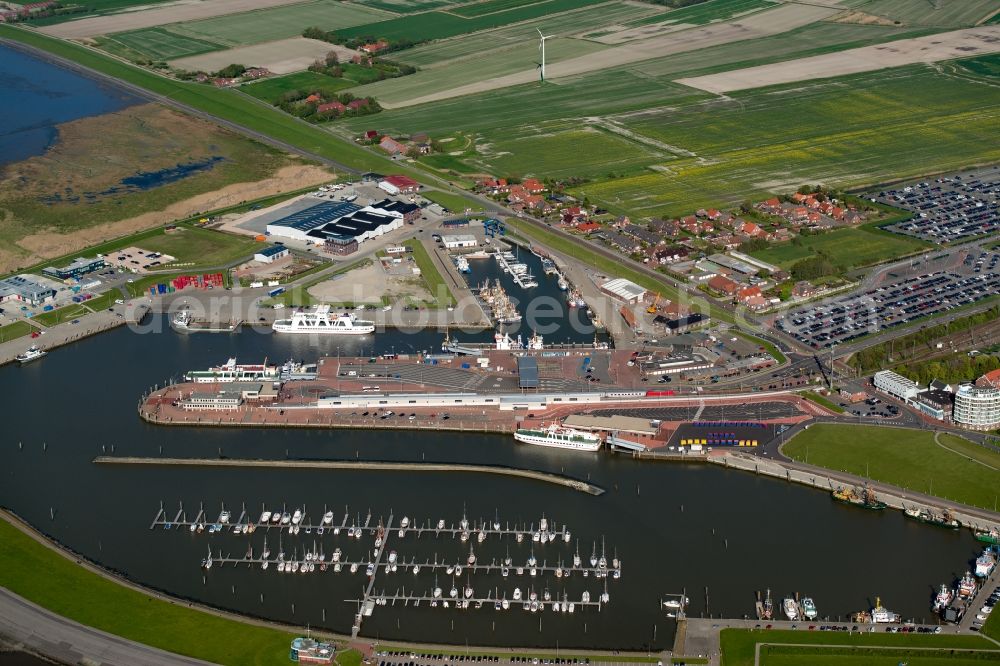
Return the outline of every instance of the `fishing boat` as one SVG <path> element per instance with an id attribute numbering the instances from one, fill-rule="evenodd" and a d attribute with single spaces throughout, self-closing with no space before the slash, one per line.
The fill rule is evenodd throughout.
<path id="1" fill-rule="evenodd" d="M 517 429 L 514 434 L 515 441 L 541 446 L 582 451 L 598 451 L 602 445 L 602 439 L 597 435 L 589 432 L 577 430 L 554 423 L 540 429 Z"/>
<path id="2" fill-rule="evenodd" d="M 959 581 L 957 588 L 958 598 L 970 598 L 975 595 L 978 588 L 978 584 L 975 579 L 968 570 L 963 577 Z"/>
<path id="3" fill-rule="evenodd" d="M 936 612 L 941 612 L 950 605 L 954 598 L 954 592 L 946 585 L 942 583 L 934 599 L 932 606 L 932 610 Z"/>
<path id="4" fill-rule="evenodd" d="M 768 620 L 773 619 L 774 608 L 773 607 L 773 602 L 770 594 L 770 590 L 768 589 L 764 600 L 763 605 L 762 619 Z"/>
<path id="5" fill-rule="evenodd" d="M 961 526 L 961 522 L 954 518 L 953 514 L 946 508 L 940 516 L 936 515 L 925 509 L 920 509 L 916 507 L 911 507 L 904 510 L 904 515 L 913 520 L 924 523 L 952 529 L 959 529 Z"/>
<path id="6" fill-rule="evenodd" d="M 1000 531 L 994 528 L 987 530 L 976 530 L 975 537 L 978 541 L 993 545 L 1000 545 Z"/>
<path id="7" fill-rule="evenodd" d="M 799 616 L 799 612 L 798 605 L 793 598 L 789 597 L 783 600 L 782 608 L 784 613 L 788 620 L 793 621 L 797 620 Z"/>
<path id="8" fill-rule="evenodd" d="M 813 599 L 810 597 L 804 597 L 801 604 L 803 613 L 806 619 L 811 620 L 815 619 L 819 614 Z"/>
<path id="9" fill-rule="evenodd" d="M 293 313 L 291 319 L 280 319 L 275 321 L 272 326 L 272 330 L 278 333 L 337 335 L 362 335 L 371 333 L 375 331 L 375 321 L 357 319 L 354 315 L 349 313 L 331 314 L 331 309 L 329 305 L 320 305 L 311 310 L 299 310 Z"/>
<path id="10" fill-rule="evenodd" d="M 46 355 L 48 353 L 36 346 L 32 345 L 25 352 L 18 354 L 15 358 L 19 363 L 23 365 Z"/>
<path id="11" fill-rule="evenodd" d="M 834 500 L 862 508 L 874 510 L 884 510 L 887 506 L 885 503 L 878 500 L 875 491 L 866 485 L 862 488 L 860 493 L 854 489 L 847 487 L 840 487 L 833 491 L 832 496 Z"/>

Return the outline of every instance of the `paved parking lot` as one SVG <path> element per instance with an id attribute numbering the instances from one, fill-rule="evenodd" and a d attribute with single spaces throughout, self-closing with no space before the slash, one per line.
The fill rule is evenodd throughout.
<path id="1" fill-rule="evenodd" d="M 914 215 L 913 219 L 886 227 L 890 230 L 934 243 L 953 242 L 978 236 L 997 231 L 1000 227 L 1000 165 L 943 177 L 930 181 L 905 184 L 893 189 L 870 193 L 866 196 L 876 201 L 911 211 Z"/>
<path id="2" fill-rule="evenodd" d="M 989 252 L 978 252 L 969 255 L 958 271 L 941 271 L 903 278 L 861 292 L 857 292 L 822 303 L 790 311 L 775 319 L 775 327 L 802 342 L 814 348 L 825 348 L 846 343 L 857 338 L 906 324 L 920 318 L 938 314 L 985 299 L 1000 292 L 1000 254 Z"/>

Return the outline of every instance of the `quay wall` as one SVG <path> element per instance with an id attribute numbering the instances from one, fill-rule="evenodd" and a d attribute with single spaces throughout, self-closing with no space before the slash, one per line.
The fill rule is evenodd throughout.
<path id="1" fill-rule="evenodd" d="M 331 469 L 393 471 L 483 473 L 516 477 L 560 485 L 595 496 L 602 495 L 606 491 L 599 486 L 567 477 L 550 473 L 500 466 L 437 463 L 317 460 L 279 460 L 220 458 L 216 459 L 198 458 L 162 458 L 99 456 L 92 461 L 97 464 L 172 466 L 223 467 L 255 467 L 297 469 Z"/>

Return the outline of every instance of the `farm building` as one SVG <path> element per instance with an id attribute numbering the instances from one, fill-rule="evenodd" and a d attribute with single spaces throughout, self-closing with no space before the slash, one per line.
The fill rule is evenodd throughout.
<path id="1" fill-rule="evenodd" d="M 642 301 L 647 291 L 638 285 L 626 279 L 619 278 L 608 281 L 599 288 L 604 292 L 613 297 L 631 304 Z"/>
<path id="2" fill-rule="evenodd" d="M 389 175 L 382 179 L 378 186 L 391 195 L 395 195 L 407 193 L 413 193 L 418 192 L 421 186 L 418 182 L 408 177 L 400 175 Z"/>
<path id="3" fill-rule="evenodd" d="M 289 255 L 289 250 L 286 247 L 277 245 L 265 248 L 254 254 L 254 260 L 261 263 L 272 263 Z"/>

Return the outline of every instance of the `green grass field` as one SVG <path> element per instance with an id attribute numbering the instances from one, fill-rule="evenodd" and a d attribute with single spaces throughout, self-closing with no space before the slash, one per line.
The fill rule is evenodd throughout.
<path id="1" fill-rule="evenodd" d="M 106 310 L 114 305 L 114 300 L 123 298 L 121 292 L 117 289 L 112 289 L 101 294 L 83 303 L 88 309 L 94 312 Z"/>
<path id="2" fill-rule="evenodd" d="M 801 432 L 784 445 L 783 453 L 796 460 L 893 484 L 900 487 L 992 510 L 996 506 L 1000 487 L 1000 455 L 954 435 L 942 434 L 938 445 L 932 432 L 887 427 L 821 424 L 816 424 Z"/>
<path id="3" fill-rule="evenodd" d="M 38 329 L 27 321 L 19 320 L 0 327 L 0 343 L 12 340 L 28 335 Z"/>
<path id="4" fill-rule="evenodd" d="M 548 0 L 535 4 L 470 18 L 464 18 L 456 14 L 443 11 L 434 11 L 350 27 L 342 30 L 337 30 L 338 35 L 349 38 L 371 36 L 393 40 L 404 38 L 416 41 L 443 39 L 459 35 L 488 29 L 537 18 L 599 3 L 604 0 Z M 322 26 L 329 29 L 334 26 Z"/>
<path id="5" fill-rule="evenodd" d="M 71 321 L 91 312 L 87 308 L 80 304 L 75 303 L 46 312 L 39 313 L 31 319 L 47 327 L 55 326 L 66 322 Z"/>
<path id="6" fill-rule="evenodd" d="M 144 55 L 152 60 L 170 60 L 199 54 L 222 49 L 223 45 L 215 42 L 181 35 L 174 33 L 162 28 L 148 28 L 139 30 L 117 33 L 105 38 L 101 45 L 110 52 L 116 52 L 115 44 L 119 45 L 132 52 Z M 122 56 L 127 54 L 121 51 Z"/>
<path id="7" fill-rule="evenodd" d="M 340 2 L 336 0 L 317 0 L 308 2 L 252 11 L 170 25 L 170 31 L 176 33 L 234 46 L 257 43 L 300 36 L 305 28 L 315 26 L 327 30 L 336 30 L 380 20 L 390 15 L 383 11 L 354 3 Z"/>
<path id="8" fill-rule="evenodd" d="M 806 391 L 800 394 L 805 399 L 815 403 L 837 413 L 844 413 L 844 409 L 834 402 L 827 398 L 811 391 Z"/>
<path id="9" fill-rule="evenodd" d="M 449 5 L 456 4 L 454 0 L 358 0 L 359 4 L 399 14 L 406 14 L 434 9 Z"/>
<path id="10" fill-rule="evenodd" d="M 435 190 L 426 190 L 419 193 L 424 197 L 440 205 L 457 214 L 463 214 L 468 208 L 473 212 L 480 212 L 484 210 L 483 206 L 462 196 L 446 192 Z"/>
<path id="11" fill-rule="evenodd" d="M 273 104 L 282 94 L 295 90 L 300 90 L 319 93 L 325 96 L 330 96 L 342 90 L 356 85 L 355 81 L 344 79 L 339 79 L 315 72 L 304 71 L 277 77 L 263 79 L 256 82 L 245 84 L 239 87 L 240 91 Z"/>
<path id="12" fill-rule="evenodd" d="M 588 127 L 545 133 L 538 132 L 539 128 L 531 126 L 530 131 L 490 143 L 489 151 L 496 157 L 486 154 L 479 162 L 488 170 L 504 175 L 510 174 L 544 176 L 556 178 L 577 177 L 605 177 L 610 173 L 628 173 L 643 170 L 649 163 L 670 157 L 663 153 L 610 133 Z"/>
<path id="13" fill-rule="evenodd" d="M 992 650 L 996 645 L 978 636 L 935 635 L 917 634 L 857 633 L 852 634 L 814 631 L 758 631 L 735 629 L 723 629 L 720 635 L 723 666 L 754 666 L 754 648 L 757 643 L 782 644 L 794 644 L 871 647 L 878 646 L 909 648 L 925 647 L 940 648 L 944 651 L 942 656 L 947 657 L 949 648 Z M 780 664 L 819 665 L 824 662 L 813 660 L 823 658 L 823 648 L 817 648 L 815 652 L 794 662 L 784 661 Z M 839 661 L 834 663 L 855 666 L 886 663 L 879 661 L 869 661 L 864 657 L 855 656 L 855 661 Z M 886 666 L 898 666 L 900 660 L 896 659 Z M 931 666 L 931 662 L 922 662 L 922 666 Z M 940 666 L 955 662 L 941 662 Z M 764 664 L 773 664 L 769 659 Z"/>
<path id="14" fill-rule="evenodd" d="M 984 663 L 1000 663 L 1000 654 L 983 651 L 958 651 L 951 649 L 936 651 L 929 651 L 925 649 L 865 647 L 861 648 L 837 647 L 765 646 L 761 652 L 760 666 L 798 666 L 805 664 L 812 666 L 857 666 L 861 664 L 868 666 L 898 666 L 903 663 L 909 666 L 980 666 Z"/>
<path id="15" fill-rule="evenodd" d="M 143 241 L 141 249 L 167 254 L 175 257 L 176 261 L 172 264 L 167 264 L 162 267 L 167 270 L 176 265 L 182 265 L 196 267 L 215 267 L 248 257 L 267 244 L 246 236 L 240 236 L 201 228 L 183 227 L 174 233 L 168 234 L 162 232 Z"/>
<path id="16" fill-rule="evenodd" d="M 967 27 L 972 26 L 999 8 L 994 0 L 948 0 L 932 2 L 925 0 L 846 0 L 840 4 L 853 9 L 910 25 L 923 25 L 950 28 Z"/>
<path id="17" fill-rule="evenodd" d="M 483 0 L 485 1 L 456 6 L 448 10 L 449 13 L 467 18 L 471 18 L 508 10 L 528 5 L 537 4 L 541 0 Z M 550 0 L 542 0 L 542 2 L 546 2 Z"/>
<path id="18" fill-rule="evenodd" d="M 412 256 L 419 269 L 429 291 L 435 299 L 438 308 L 444 308 L 455 305 L 456 301 L 450 289 L 422 243 L 415 239 L 404 243 L 405 246 L 412 248 Z"/>
<path id="19" fill-rule="evenodd" d="M 1000 78 L 1000 54 L 993 54 L 959 61 L 953 64 L 962 72 L 989 79 L 993 79 Z"/>
<path id="20" fill-rule="evenodd" d="M 169 603 L 112 582 L 86 570 L 38 543 L 4 521 L 0 521 L 0 585 L 58 614 L 86 625 L 135 641 L 194 658 L 231 666 L 261 666 L 287 661 L 289 645 L 292 635 L 279 630 L 249 625 L 188 608 L 186 604 Z"/>
<path id="21" fill-rule="evenodd" d="M 787 269 L 798 261 L 825 253 L 835 264 L 849 269 L 883 262 L 894 258 L 926 249 L 929 245 L 919 240 L 903 236 L 874 233 L 861 228 L 842 228 L 814 236 L 801 236 L 799 246 L 789 242 L 774 245 L 764 250 L 751 252 L 753 256 L 763 261 L 776 264 Z"/>

